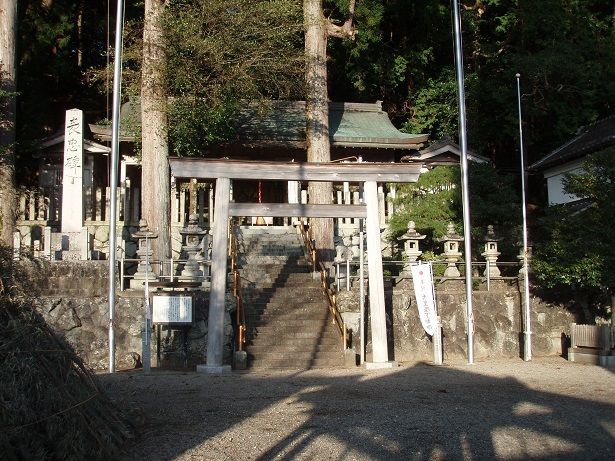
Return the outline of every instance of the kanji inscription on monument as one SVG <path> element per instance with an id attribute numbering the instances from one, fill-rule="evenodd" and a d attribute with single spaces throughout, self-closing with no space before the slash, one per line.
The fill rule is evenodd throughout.
<path id="1" fill-rule="evenodd" d="M 62 233 L 75 232 L 80 232 L 83 225 L 83 112 L 77 108 L 66 111 L 64 146 L 63 176 L 62 189 L 63 196 L 62 207 Z"/>

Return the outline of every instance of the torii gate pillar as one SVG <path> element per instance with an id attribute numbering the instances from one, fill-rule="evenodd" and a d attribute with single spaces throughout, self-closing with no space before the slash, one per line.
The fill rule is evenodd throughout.
<path id="1" fill-rule="evenodd" d="M 364 195 L 367 207 L 366 227 L 367 235 L 368 266 L 371 334 L 372 346 L 372 362 L 365 362 L 365 369 L 389 368 L 396 366 L 395 362 L 388 361 L 388 352 L 386 326 L 386 319 L 382 262 L 380 229 L 379 222 L 377 186 L 376 181 L 365 181 L 364 186 Z"/>
<path id="2" fill-rule="evenodd" d="M 197 365 L 197 372 L 214 373 L 231 372 L 231 365 L 223 365 L 224 330 L 225 299 L 227 274 L 226 267 L 228 252 L 228 238 L 227 234 L 228 228 L 230 189 L 230 178 L 219 178 L 216 181 L 215 196 L 214 233 L 212 247 L 212 267 L 211 282 L 208 321 L 207 354 L 207 363 L 203 365 Z"/>

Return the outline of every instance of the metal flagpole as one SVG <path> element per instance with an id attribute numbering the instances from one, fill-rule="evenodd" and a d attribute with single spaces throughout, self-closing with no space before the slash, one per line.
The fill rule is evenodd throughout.
<path id="1" fill-rule="evenodd" d="M 462 197 L 463 211 L 464 243 L 464 250 L 466 262 L 465 267 L 466 291 L 466 300 L 467 334 L 468 350 L 467 355 L 469 364 L 474 363 L 474 324 L 472 294 L 471 241 L 470 212 L 469 197 L 467 153 L 466 123 L 465 97 L 461 29 L 461 22 L 458 1 L 453 0 L 455 52 L 456 69 L 458 92 L 459 117 L 460 123 L 459 130 L 461 150 Z"/>
<path id="2" fill-rule="evenodd" d="M 114 330 L 116 282 L 115 282 L 116 248 L 117 186 L 117 175 L 119 152 L 119 121 L 121 86 L 121 70 L 123 25 L 124 7 L 123 0 L 117 0 L 116 23 L 113 93 L 112 124 L 112 147 L 111 154 L 110 187 L 111 191 L 110 196 L 109 237 L 109 288 L 108 292 L 109 306 L 109 373 L 115 373 L 115 334 Z"/>
<path id="3" fill-rule="evenodd" d="M 151 370 L 150 335 L 151 315 L 149 297 L 149 272 L 150 266 L 149 259 L 150 249 L 148 236 L 146 232 L 145 238 L 146 248 L 146 260 L 145 262 L 146 266 L 145 275 L 144 298 L 144 327 L 142 345 L 142 356 L 143 372 L 148 374 Z M 160 364 L 156 365 L 160 367 Z"/>
<path id="4" fill-rule="evenodd" d="M 518 73 L 516 74 L 517 86 L 518 112 L 519 126 L 520 157 L 521 169 L 522 217 L 523 215 L 523 260 L 524 284 L 524 342 L 523 357 L 525 361 L 531 361 L 532 357 L 531 332 L 531 318 L 529 286 L 529 272 L 528 255 L 527 232 L 526 202 L 525 191 L 525 178 L 524 155 L 522 121 L 521 102 L 520 79 L 521 75 Z"/>

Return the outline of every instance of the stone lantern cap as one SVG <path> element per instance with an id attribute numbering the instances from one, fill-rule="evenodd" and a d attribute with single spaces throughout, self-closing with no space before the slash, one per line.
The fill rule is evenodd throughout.
<path id="1" fill-rule="evenodd" d="M 198 215 L 195 213 L 191 213 L 188 218 L 188 225 L 178 231 L 182 235 L 203 235 L 208 234 L 208 230 L 203 230 L 198 224 Z"/>
<path id="2" fill-rule="evenodd" d="M 504 238 L 497 235 L 494 230 L 494 226 L 492 225 L 488 225 L 487 228 L 487 232 L 483 238 L 484 243 L 485 242 L 498 242 L 502 240 Z"/>
<path id="3" fill-rule="evenodd" d="M 134 238 L 142 239 L 147 238 L 157 238 L 157 233 L 154 232 L 150 230 L 149 229 L 147 221 L 145 219 L 141 219 L 139 222 L 139 230 L 131 235 Z"/>
<path id="4" fill-rule="evenodd" d="M 408 229 L 406 233 L 399 237 L 398 238 L 397 240 L 401 241 L 412 240 L 420 240 L 424 239 L 427 235 L 422 235 L 417 232 L 415 228 L 415 222 L 413 221 L 409 221 L 407 225 Z"/>
<path id="5" fill-rule="evenodd" d="M 455 232 L 454 224 L 453 223 L 449 223 L 447 227 L 447 232 L 444 236 L 437 239 L 437 241 L 441 242 L 454 241 L 463 241 L 464 237 L 460 235 Z"/>

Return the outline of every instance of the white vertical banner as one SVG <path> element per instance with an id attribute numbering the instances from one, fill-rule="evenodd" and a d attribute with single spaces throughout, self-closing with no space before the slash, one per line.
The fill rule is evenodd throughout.
<path id="1" fill-rule="evenodd" d="M 437 327 L 437 317 L 432 269 L 431 261 L 427 263 L 421 263 L 411 266 L 411 270 L 418 311 L 422 325 L 428 335 L 433 336 Z"/>

